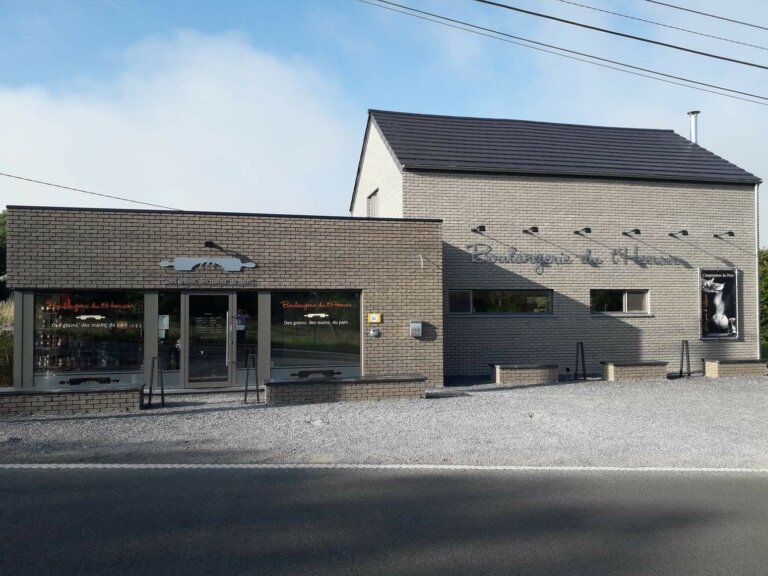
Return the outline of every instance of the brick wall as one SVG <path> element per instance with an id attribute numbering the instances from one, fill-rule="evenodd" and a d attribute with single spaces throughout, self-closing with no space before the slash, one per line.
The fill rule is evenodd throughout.
<path id="1" fill-rule="evenodd" d="M 422 398 L 428 386 L 423 376 L 422 377 L 401 378 L 396 381 L 361 381 L 348 383 L 328 381 L 302 382 L 281 382 L 277 384 L 267 383 L 267 402 L 274 404 L 297 403 L 318 403 L 342 401 L 353 401 Z"/>
<path id="2" fill-rule="evenodd" d="M 705 376 L 714 378 L 723 377 L 739 377 L 762 376 L 768 375 L 767 362 L 730 362 L 720 363 L 719 361 L 706 359 L 704 362 L 704 372 Z"/>
<path id="3" fill-rule="evenodd" d="M 677 368 L 681 340 L 688 339 L 693 358 L 757 358 L 758 350 L 756 275 L 755 191 L 753 186 L 628 181 L 536 176 L 455 174 L 405 171 L 404 176 L 404 216 L 443 218 L 444 258 L 444 290 L 455 289 L 550 289 L 554 291 L 553 315 L 544 317 L 445 316 L 445 374 L 487 374 L 488 363 L 558 363 L 561 371 L 574 367 L 577 341 L 584 341 L 588 372 L 600 373 L 599 361 L 666 361 Z M 741 310 L 738 341 L 704 341 L 699 339 L 699 268 L 726 268 L 739 267 Z M 482 241 L 501 254 L 514 247 L 523 252 L 565 254 L 576 260 L 589 249 L 605 263 L 595 267 L 579 263 L 547 266 L 539 276 L 531 264 L 497 264 L 473 262 L 465 245 Z M 590 289 L 649 289 L 651 315 L 640 317 L 597 316 L 590 314 Z M 643 255 L 660 256 L 673 255 L 685 262 L 680 267 L 611 263 L 611 248 L 634 250 L 636 246 Z M 521 232 L 534 224 L 541 229 L 537 239 Z M 712 235 L 733 229 L 735 236 L 724 241 Z M 470 227 L 486 225 L 486 237 L 470 232 Z M 667 234 L 686 228 L 690 235 L 676 239 Z M 638 227 L 642 233 L 634 239 L 621 232 Z M 582 238 L 573 232 L 589 226 L 593 233 Z"/>
<path id="4" fill-rule="evenodd" d="M 367 138 L 364 143 L 365 148 L 361 160 L 360 176 L 357 185 L 352 211 L 352 215 L 356 217 L 367 217 L 367 210 L 366 201 L 368 196 L 378 189 L 379 217 L 403 217 L 403 176 L 394 158 L 375 123 L 371 121 Z"/>
<path id="5" fill-rule="evenodd" d="M 138 411 L 141 406 L 141 391 L 139 387 L 130 389 L 107 390 L 47 391 L 17 390 L 0 390 L 0 415 L 55 415 L 100 412 L 115 412 Z"/>
<path id="6" fill-rule="evenodd" d="M 603 379 L 609 381 L 666 379 L 668 374 L 668 365 L 665 363 L 659 363 L 627 365 L 617 364 L 606 362 L 603 366 Z"/>
<path id="7" fill-rule="evenodd" d="M 511 384 L 530 385 L 556 383 L 559 379 L 558 374 L 558 367 L 555 365 L 534 367 L 532 366 L 523 367 L 517 366 L 496 365 L 492 367 L 491 373 L 492 381 L 498 384 Z"/>
<path id="8" fill-rule="evenodd" d="M 70 289 L 191 289 L 262 290 L 301 289 L 324 290 L 345 289 L 362 291 L 362 374 L 424 373 L 432 386 L 442 385 L 442 351 L 443 339 L 441 226 L 439 222 L 337 218 L 295 217 L 118 210 L 45 209 L 12 207 L 8 211 L 8 286 L 17 290 Z M 160 261 L 178 256 L 223 257 L 221 251 L 203 246 L 209 239 L 225 249 L 252 259 L 258 266 L 235 274 L 213 269 L 182 273 L 160 267 Z M 381 337 L 369 339 L 366 318 L 369 311 L 382 313 Z M 421 319 L 425 327 L 424 337 L 418 340 L 409 336 L 409 321 Z M 180 279 L 191 282 L 183 285 L 173 284 Z"/>

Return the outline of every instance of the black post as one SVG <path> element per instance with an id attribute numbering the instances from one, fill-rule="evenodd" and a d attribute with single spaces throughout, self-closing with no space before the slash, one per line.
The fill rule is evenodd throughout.
<path id="1" fill-rule="evenodd" d="M 578 380 L 579 374 L 579 360 L 581 361 L 582 375 L 582 380 L 586 380 L 586 369 L 585 362 L 584 345 L 582 341 L 577 342 L 576 355 L 576 365 L 574 373 L 574 380 Z"/>
<path id="2" fill-rule="evenodd" d="M 165 400 L 164 381 L 164 377 L 162 367 L 160 363 L 158 357 L 158 381 L 160 386 L 161 394 L 161 406 L 165 408 Z"/>
<path id="3" fill-rule="evenodd" d="M 159 358 L 154 356 L 151 360 L 150 383 L 149 389 L 148 400 L 146 407 L 151 409 L 155 375 L 156 365 L 159 364 Z"/>
<path id="4" fill-rule="evenodd" d="M 684 340 L 681 342 L 680 363 L 679 377 L 683 377 L 684 367 L 684 357 L 687 365 L 687 377 L 691 377 L 690 353 L 688 340 Z"/>
<path id="5" fill-rule="evenodd" d="M 246 379 L 245 383 L 244 404 L 247 404 L 248 399 L 250 371 L 252 367 L 256 371 L 256 354 L 250 353 L 246 357 Z M 258 381 L 257 383 L 257 403 L 260 403 L 260 398 L 259 394 Z"/>

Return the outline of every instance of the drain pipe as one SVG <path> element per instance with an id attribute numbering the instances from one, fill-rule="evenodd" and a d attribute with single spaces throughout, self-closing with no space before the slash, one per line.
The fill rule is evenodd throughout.
<path id="1" fill-rule="evenodd" d="M 701 111 L 696 110 L 687 112 L 690 119 L 690 141 L 695 144 L 699 143 L 698 142 L 698 126 L 697 117 L 700 112 Z"/>

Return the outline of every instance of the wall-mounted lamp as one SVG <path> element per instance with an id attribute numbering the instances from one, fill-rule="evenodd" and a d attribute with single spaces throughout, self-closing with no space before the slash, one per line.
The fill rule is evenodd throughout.
<path id="1" fill-rule="evenodd" d="M 212 241 L 205 241 L 204 246 L 206 248 L 213 248 L 217 247 L 215 243 Z"/>
<path id="2" fill-rule="evenodd" d="M 735 236 L 735 233 L 731 230 L 718 234 L 713 234 L 713 237 L 720 239 L 723 239 L 724 236 L 733 237 Z"/>
<path id="3" fill-rule="evenodd" d="M 629 236 L 636 235 L 640 235 L 641 233 L 640 229 L 636 228 L 631 230 L 622 232 L 622 235 Z"/>
<path id="4" fill-rule="evenodd" d="M 485 233 L 486 229 L 485 225 L 480 225 L 473 228 L 471 228 L 471 232 L 479 234 Z"/>
<path id="5" fill-rule="evenodd" d="M 538 233 L 539 232 L 539 228 L 537 226 L 533 226 L 525 230 L 523 230 L 523 233 L 526 234 L 533 235 Z"/>
<path id="6" fill-rule="evenodd" d="M 592 231 L 590 227 L 586 227 L 579 230 L 574 231 L 574 234 L 581 235 L 587 234 L 591 234 Z"/>
<path id="7" fill-rule="evenodd" d="M 689 234 L 687 230 L 683 229 L 675 232 L 670 232 L 668 235 L 672 237 L 683 236 L 688 236 Z"/>

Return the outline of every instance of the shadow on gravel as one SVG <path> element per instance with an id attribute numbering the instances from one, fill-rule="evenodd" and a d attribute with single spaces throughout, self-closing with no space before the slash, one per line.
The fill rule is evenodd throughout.
<path id="1" fill-rule="evenodd" d="M 556 574 L 676 574 L 717 573 L 730 566 L 732 573 L 747 573 L 739 562 L 760 562 L 761 551 L 739 561 L 739 555 L 751 546 L 759 550 L 759 535 L 746 531 L 720 540 L 717 531 L 736 524 L 735 513 L 718 497 L 714 506 L 706 499 L 723 487 L 700 480 L 696 487 L 703 500 L 690 495 L 692 487 L 687 479 L 634 478 L 533 476 L 485 473 L 426 473 L 363 471 L 122 470 L 112 471 L 30 471 L 26 481 L 5 475 L 3 485 L 14 497 L 4 513 L 9 529 L 0 547 L 13 551 L 14 565 L 4 574 L 41 573 L 55 564 L 58 574 L 293 574 L 417 574 L 421 575 L 514 574 L 549 576 Z"/>
<path id="2" fill-rule="evenodd" d="M 102 421 L 118 419 L 148 418 L 167 415 L 182 415 L 253 410 L 261 410 L 280 407 L 263 404 L 249 404 L 245 405 L 232 403 L 221 406 L 207 408 L 201 407 L 210 404 L 205 402 L 167 403 L 164 408 L 159 406 L 148 409 L 143 409 L 137 412 L 124 413 L 116 412 L 98 414 L 76 415 L 57 417 L 42 416 L 38 415 L 26 417 L 15 417 L 11 419 L 0 419 L 0 423 L 14 423 L 34 421 L 45 422 L 76 421 Z M 202 406 L 193 410 L 169 410 L 181 406 Z"/>

